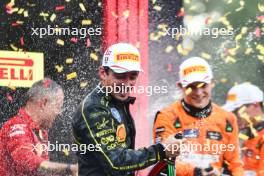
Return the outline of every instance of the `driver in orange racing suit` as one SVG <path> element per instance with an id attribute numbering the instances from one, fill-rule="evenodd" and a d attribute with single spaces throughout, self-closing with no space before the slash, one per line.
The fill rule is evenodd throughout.
<path id="1" fill-rule="evenodd" d="M 158 112 L 154 123 L 153 136 L 156 143 L 161 141 L 170 135 L 181 132 L 187 141 L 184 145 L 185 150 L 176 161 L 176 176 L 211 176 L 220 175 L 222 171 L 224 161 L 228 164 L 228 168 L 231 172 L 233 176 L 243 176 L 243 169 L 239 157 L 238 130 L 235 116 L 231 113 L 226 111 L 215 104 L 211 102 L 211 93 L 213 86 L 212 80 L 213 76 L 212 71 L 208 63 L 204 59 L 197 57 L 186 59 L 180 66 L 180 79 L 179 86 L 183 92 L 183 99 Z M 208 168 L 213 168 L 209 170 Z"/>

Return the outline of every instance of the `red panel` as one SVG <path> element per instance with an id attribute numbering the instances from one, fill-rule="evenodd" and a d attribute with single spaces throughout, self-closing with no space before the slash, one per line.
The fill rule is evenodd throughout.
<path id="1" fill-rule="evenodd" d="M 128 8 L 128 0 L 116 0 L 118 1 L 117 10 L 118 8 L 118 13 L 117 30 L 118 42 L 128 42 L 128 18 L 127 14 L 129 13 Z"/>
<path id="2" fill-rule="evenodd" d="M 128 26 L 128 30 L 129 36 L 128 34 L 128 39 L 130 43 L 136 46 L 137 42 L 139 42 L 139 26 L 138 9 L 138 0 L 129 0 L 128 3 L 129 11 Z"/>

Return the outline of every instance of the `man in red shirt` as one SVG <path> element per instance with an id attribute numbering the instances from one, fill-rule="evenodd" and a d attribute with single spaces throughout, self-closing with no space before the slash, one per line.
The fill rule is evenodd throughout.
<path id="1" fill-rule="evenodd" d="M 5 123 L 0 131 L 0 176 L 20 176 L 31 175 L 29 176 L 41 175 L 64 174 L 68 173 L 73 175 L 77 174 L 77 165 L 63 164 L 49 161 L 47 146 L 48 146 L 48 136 L 47 129 L 51 127 L 52 123 L 60 112 L 63 104 L 64 95 L 61 87 L 55 82 L 50 79 L 46 78 L 45 79 L 37 82 L 31 87 L 27 93 L 27 97 L 28 99 L 25 106 L 20 109 L 17 115 L 12 118 Z"/>

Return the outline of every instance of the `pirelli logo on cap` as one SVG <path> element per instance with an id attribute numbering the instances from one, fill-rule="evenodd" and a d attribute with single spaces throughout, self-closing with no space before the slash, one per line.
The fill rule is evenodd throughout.
<path id="1" fill-rule="evenodd" d="M 207 72 L 207 68 L 206 67 L 201 65 L 199 65 L 195 66 L 189 67 L 183 70 L 183 74 L 184 76 L 188 75 L 192 73 L 198 72 L 199 73 L 203 73 Z"/>
<path id="2" fill-rule="evenodd" d="M 237 100 L 237 95 L 235 94 L 228 94 L 227 96 L 227 100 L 230 101 L 234 102 L 235 101 Z"/>
<path id="3" fill-rule="evenodd" d="M 131 53 L 120 53 L 115 55 L 115 60 L 113 61 L 118 62 L 128 61 L 133 62 L 139 62 L 139 55 Z"/>
<path id="4" fill-rule="evenodd" d="M 44 58 L 43 53 L 25 52 L 3 51 L 0 50 L 0 86 L 22 87 L 31 87 L 33 83 L 44 78 Z"/>

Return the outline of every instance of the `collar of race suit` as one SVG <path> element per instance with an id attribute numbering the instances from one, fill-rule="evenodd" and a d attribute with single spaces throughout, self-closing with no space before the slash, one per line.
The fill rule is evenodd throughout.
<path id="1" fill-rule="evenodd" d="M 210 115 L 212 111 L 212 105 L 211 100 L 208 105 L 203 108 L 197 108 L 193 106 L 188 104 L 183 100 L 181 100 L 181 103 L 184 109 L 187 114 L 196 118 L 205 118 L 209 116 L 210 116 Z"/>

